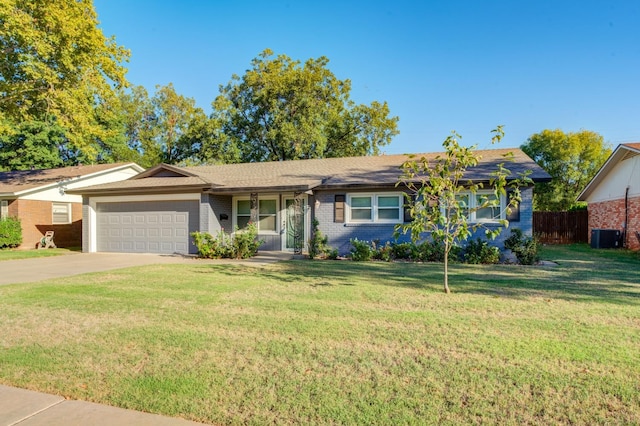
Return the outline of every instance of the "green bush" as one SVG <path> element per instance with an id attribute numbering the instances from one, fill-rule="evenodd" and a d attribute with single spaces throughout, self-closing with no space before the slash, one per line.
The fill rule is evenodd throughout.
<path id="1" fill-rule="evenodd" d="M 319 229 L 319 221 L 315 218 L 312 223 L 313 228 L 312 231 L 312 235 L 308 242 L 308 253 L 310 259 L 319 258 L 337 259 L 338 255 L 338 251 L 328 246 L 328 237 L 323 235 Z"/>
<path id="2" fill-rule="evenodd" d="M 380 240 L 374 240 L 372 243 L 372 258 L 376 260 L 380 260 L 384 261 L 389 262 L 394 259 L 392 246 L 388 241 L 384 245 L 380 245 Z"/>
<path id="3" fill-rule="evenodd" d="M 373 249 L 368 241 L 359 240 L 356 238 L 350 240 L 352 247 L 350 253 L 350 258 L 354 261 L 368 261 L 372 259 L 373 255 Z"/>
<path id="4" fill-rule="evenodd" d="M 264 241 L 257 239 L 257 226 L 253 223 L 249 223 L 246 229 L 240 231 L 236 228 L 235 234 L 231 236 L 220 230 L 215 237 L 208 233 L 198 232 L 191 233 L 199 253 L 200 257 L 213 259 L 226 258 L 245 259 L 256 255 L 258 248 Z"/>
<path id="5" fill-rule="evenodd" d="M 407 260 L 411 260 L 413 251 L 414 244 L 407 242 L 401 243 L 395 243 L 391 244 L 391 254 L 394 259 Z"/>
<path id="6" fill-rule="evenodd" d="M 337 260 L 339 256 L 339 254 L 338 249 L 334 248 L 328 248 L 326 252 L 326 258 L 330 260 Z"/>
<path id="7" fill-rule="evenodd" d="M 0 220 L 0 249 L 9 248 L 14 248 L 18 246 L 22 243 L 22 232 L 20 220 L 17 218 L 11 217 Z"/>
<path id="8" fill-rule="evenodd" d="M 512 251 L 520 263 L 524 265 L 532 265 L 536 263 L 540 260 L 538 253 L 538 249 L 539 245 L 537 240 L 533 237 L 525 237 L 520 229 L 515 228 L 511 230 L 511 235 L 505 240 L 504 244 L 505 248 Z"/>
<path id="9" fill-rule="evenodd" d="M 474 264 L 495 264 L 499 262 L 500 255 L 500 251 L 497 247 L 489 245 L 488 242 L 480 239 L 470 240 L 464 250 L 464 259 L 465 263 Z"/>
<path id="10" fill-rule="evenodd" d="M 422 262 L 444 262 L 444 255 L 445 251 L 443 243 L 438 241 L 426 241 L 412 246 L 411 260 Z M 451 262 L 459 261 L 460 258 L 461 248 L 457 246 L 453 246 L 449 253 L 448 260 Z"/>

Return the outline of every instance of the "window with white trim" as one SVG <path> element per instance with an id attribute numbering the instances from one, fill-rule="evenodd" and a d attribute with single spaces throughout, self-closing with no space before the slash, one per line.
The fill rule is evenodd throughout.
<path id="1" fill-rule="evenodd" d="M 277 220 L 277 199 L 259 199 L 258 218 L 258 228 L 259 232 L 276 232 Z"/>
<path id="2" fill-rule="evenodd" d="M 492 192 L 490 193 L 477 193 L 475 197 L 476 201 L 476 206 L 481 206 L 488 202 L 488 206 L 475 210 L 475 222 L 486 222 L 497 221 L 504 218 L 501 216 L 502 210 L 502 197 L 497 198 L 495 194 Z"/>
<path id="3" fill-rule="evenodd" d="M 53 202 L 52 205 L 52 224 L 70 224 L 72 221 L 72 211 L 70 203 L 57 203 Z"/>
<path id="4" fill-rule="evenodd" d="M 246 228 L 251 219 L 251 210 L 250 205 L 251 203 L 249 199 L 244 199 L 240 200 L 236 200 L 236 226 L 240 229 Z"/>
<path id="5" fill-rule="evenodd" d="M 469 193 L 463 193 L 456 195 L 456 199 L 461 209 L 466 212 L 467 219 L 470 223 L 487 222 L 497 222 L 502 219 L 505 219 L 505 198 L 500 195 L 498 199 L 492 191 L 479 191 L 475 194 Z M 487 203 L 490 204 L 481 208 L 477 208 Z"/>
<path id="6" fill-rule="evenodd" d="M 0 219 L 4 219 L 8 218 L 8 200 L 1 200 L 0 203 Z"/>
<path id="7" fill-rule="evenodd" d="M 390 193 L 366 194 L 355 193 L 351 194 L 347 194 L 347 202 L 349 214 L 348 221 L 354 223 L 401 223 L 404 218 L 404 197 L 402 193 Z"/>
<path id="8" fill-rule="evenodd" d="M 258 198 L 258 219 L 256 226 L 259 233 L 277 233 L 277 222 L 278 201 L 277 197 Z M 251 200 L 248 198 L 236 198 L 234 202 L 235 225 L 240 229 L 245 229 L 251 220 Z"/>

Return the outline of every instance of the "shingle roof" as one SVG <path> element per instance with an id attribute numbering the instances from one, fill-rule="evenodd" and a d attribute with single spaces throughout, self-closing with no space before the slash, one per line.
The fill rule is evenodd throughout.
<path id="1" fill-rule="evenodd" d="M 129 180 L 85 188 L 76 192 L 88 193 L 136 191 L 157 191 L 168 192 L 174 189 L 189 187 L 223 193 L 247 191 L 328 189 L 333 188 L 393 186 L 399 180 L 401 164 L 408 159 L 409 155 L 384 155 L 376 156 L 318 159 L 275 162 L 233 164 L 185 167 L 163 166 L 173 172 L 183 172 L 186 177 L 154 177 L 155 172 L 162 169 L 162 165 L 147 171 Z M 549 175 L 518 148 L 475 151 L 481 158 L 479 166 L 468 170 L 466 179 L 486 181 L 491 178 L 490 173 L 494 171 L 497 164 L 502 162 L 514 175 L 527 170 L 532 170 L 531 178 L 538 181 L 550 179 Z M 434 160 L 438 153 L 428 154 L 414 154 L 418 159 L 422 156 Z M 514 153 L 514 162 L 507 162 L 503 156 L 508 153 Z"/>
<path id="2" fill-rule="evenodd" d="M 633 143 L 627 143 L 623 144 L 624 146 L 640 151 L 640 142 L 637 142 Z"/>
<path id="3" fill-rule="evenodd" d="M 69 180 L 123 166 L 134 163 L 118 163 L 114 164 L 84 165 L 52 169 L 29 170 L 19 171 L 0 172 L 0 194 L 16 194 L 28 190 L 57 183 L 63 181 Z"/>
<path id="4" fill-rule="evenodd" d="M 296 186 L 309 188 L 327 188 L 365 186 L 380 186 L 395 185 L 401 173 L 400 166 L 410 157 L 406 155 L 383 155 L 377 156 L 319 159 L 264 163 L 253 163 L 212 166 L 189 167 L 184 169 L 199 175 L 223 188 L 230 189 L 256 188 L 257 189 L 284 186 Z M 501 162 L 514 174 L 528 170 L 533 170 L 532 179 L 548 179 L 548 175 L 519 149 L 502 149 L 498 150 L 475 151 L 481 158 L 479 166 L 468 170 L 467 179 L 478 180 L 488 180 L 496 165 Z M 433 160 L 439 153 L 429 153 L 427 154 L 414 154 L 418 158 L 423 157 Z M 507 163 L 503 156 L 511 151 L 514 155 L 514 163 Z"/>

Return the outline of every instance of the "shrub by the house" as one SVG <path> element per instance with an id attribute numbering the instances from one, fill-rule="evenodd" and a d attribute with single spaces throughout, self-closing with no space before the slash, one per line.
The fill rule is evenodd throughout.
<path id="1" fill-rule="evenodd" d="M 0 220 L 0 249 L 9 248 L 14 248 L 19 246 L 22 242 L 22 230 L 20 220 L 17 218 L 12 217 L 8 217 Z"/>
<path id="2" fill-rule="evenodd" d="M 465 263 L 472 264 L 495 264 L 499 262 L 500 256 L 500 250 L 495 246 L 491 245 L 485 240 L 478 239 L 474 240 L 470 240 L 464 250 L 464 255 L 463 255 Z"/>
<path id="3" fill-rule="evenodd" d="M 236 230 L 235 235 L 229 235 L 222 231 L 218 232 L 216 236 L 203 232 L 195 232 L 191 234 L 198 249 L 199 256 L 204 258 L 215 259 L 225 258 L 244 259 L 249 258 L 256 255 L 259 247 L 264 241 L 257 239 L 257 228 L 254 223 L 250 223 L 247 228 L 241 231 Z"/>
<path id="4" fill-rule="evenodd" d="M 384 260 L 382 261 L 403 260 L 419 262 L 443 262 L 445 253 L 444 245 L 437 241 L 425 241 L 417 244 L 408 242 L 398 243 L 386 243 L 382 246 L 379 241 L 370 242 L 356 239 L 352 239 L 351 242 L 352 247 L 349 256 L 353 261 Z M 449 261 L 459 261 L 463 250 L 459 247 L 453 247 L 449 253 Z"/>
<path id="5" fill-rule="evenodd" d="M 504 244 L 505 248 L 511 250 L 522 265 L 532 265 L 536 263 L 540 260 L 538 253 L 538 241 L 533 237 L 525 237 L 520 229 L 515 228 L 511 230 L 511 235 L 505 240 Z"/>
<path id="6" fill-rule="evenodd" d="M 368 261 L 372 259 L 374 250 L 368 241 L 359 240 L 356 238 L 350 240 L 352 246 L 349 257 L 354 261 Z"/>

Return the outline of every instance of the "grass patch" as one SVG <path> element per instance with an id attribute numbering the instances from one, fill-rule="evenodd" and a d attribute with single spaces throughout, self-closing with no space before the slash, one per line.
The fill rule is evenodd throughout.
<path id="1" fill-rule="evenodd" d="M 57 248 L 53 249 L 31 250 L 5 249 L 0 250 L 0 261 L 9 260 L 14 260 L 34 258 L 57 256 L 78 252 L 82 249 L 79 248 Z"/>
<path id="2" fill-rule="evenodd" d="M 441 293 L 441 264 L 413 264 L 294 261 L 258 268 L 202 263 L 146 266 L 35 283 L 0 287 L 0 383 L 76 398 L 217 424 L 335 424 L 498 423 L 503 424 L 640 423 L 640 273 L 640 259 L 633 254 L 573 246 L 544 248 L 543 258 L 559 262 L 557 267 L 451 265 L 451 296 Z"/>

